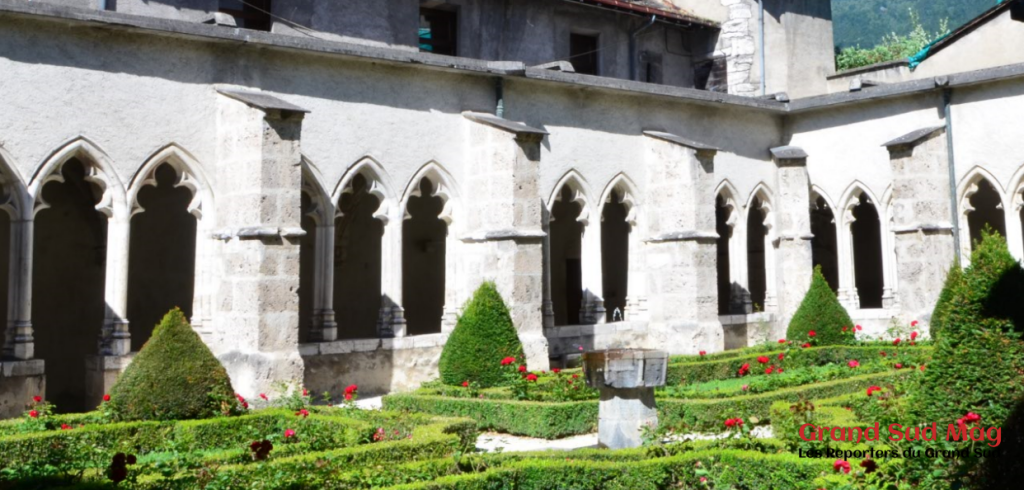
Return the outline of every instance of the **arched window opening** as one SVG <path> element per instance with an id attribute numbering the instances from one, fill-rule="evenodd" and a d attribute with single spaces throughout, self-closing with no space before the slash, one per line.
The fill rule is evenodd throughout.
<path id="1" fill-rule="evenodd" d="M 622 201 L 622 194 L 616 190 L 611 193 L 608 201 L 604 205 L 602 216 L 601 237 L 601 243 L 604 303 L 608 322 L 620 320 L 625 318 L 628 290 L 629 246 L 631 227 L 627 220 L 629 209 Z"/>
<path id="2" fill-rule="evenodd" d="M 403 298 L 408 335 L 440 333 L 445 303 L 445 277 L 447 224 L 440 217 L 445 205 L 444 198 L 435 195 L 435 184 L 425 177 L 419 184 L 419 192 L 408 199 L 406 210 L 407 216 L 403 224 Z"/>
<path id="3" fill-rule="evenodd" d="M 766 240 L 769 228 L 765 225 L 765 215 L 762 211 L 763 201 L 759 198 L 755 198 L 748 209 L 747 236 L 748 284 L 754 312 L 764 311 L 767 290 L 766 251 Z"/>
<path id="4" fill-rule="evenodd" d="M 732 236 L 732 230 L 728 223 L 729 216 L 731 212 L 724 197 L 720 195 L 716 199 L 715 215 L 716 219 L 716 231 L 719 237 L 716 241 L 717 261 L 717 275 L 718 309 L 720 315 L 730 314 L 732 301 L 731 290 L 730 264 L 729 247 Z"/>
<path id="5" fill-rule="evenodd" d="M 876 207 L 869 199 L 866 194 L 861 194 L 858 204 L 853 209 L 853 222 L 851 226 L 852 235 L 855 284 L 862 309 L 883 307 L 882 299 L 884 286 L 881 226 L 879 215 Z"/>
<path id="6" fill-rule="evenodd" d="M 983 179 L 977 183 L 977 191 L 969 196 L 970 209 L 967 215 L 971 245 L 971 250 L 973 250 L 977 242 L 981 240 L 982 232 L 986 227 L 990 227 L 992 231 L 998 232 L 1001 236 L 1006 237 L 1005 218 L 1001 199 L 998 192 L 988 181 Z"/>
<path id="7" fill-rule="evenodd" d="M 192 317 L 195 270 L 195 256 L 197 220 L 188 210 L 193 198 L 193 192 L 182 186 L 176 186 L 180 176 L 170 164 L 162 164 L 155 171 L 156 186 L 144 186 L 137 194 L 137 204 L 143 211 L 132 216 L 130 229 L 129 280 L 127 311 L 133 352 L 140 350 L 150 336 L 154 328 L 170 309 L 178 306 L 187 317 Z"/>
<path id="8" fill-rule="evenodd" d="M 555 326 L 579 324 L 582 301 L 582 280 L 581 257 L 583 224 L 577 220 L 582 211 L 582 204 L 575 201 L 573 191 L 568 185 L 560 190 L 560 196 L 552 206 L 550 227 L 550 247 L 552 304 L 555 316 L 554 321 Z"/>
<path id="9" fill-rule="evenodd" d="M 334 275 L 333 300 L 339 339 L 373 338 L 377 336 L 377 325 L 381 304 L 381 245 L 385 224 L 373 215 L 381 206 L 381 200 L 369 192 L 370 183 L 361 175 L 357 175 L 352 179 L 351 192 L 344 193 L 338 205 L 341 214 L 335 221 Z"/>
<path id="10" fill-rule="evenodd" d="M 86 180 L 86 168 L 82 161 L 72 159 L 62 165 L 63 182 L 51 181 L 40 189 L 42 200 L 49 206 L 39 211 L 34 220 L 32 295 L 32 314 L 36 357 L 45 360 L 47 398 L 62 412 L 78 412 L 96 408 L 88 406 L 86 395 L 86 359 L 98 354 L 98 343 L 105 315 L 104 287 L 107 237 L 107 217 L 94 208 L 102 196 L 101 189 Z"/>
<path id="11" fill-rule="evenodd" d="M 813 236 L 812 241 L 812 262 L 815 267 L 820 266 L 823 275 L 833 292 L 837 292 L 839 281 L 837 230 L 834 213 L 823 197 L 818 196 L 812 203 L 810 209 L 811 232 Z"/>

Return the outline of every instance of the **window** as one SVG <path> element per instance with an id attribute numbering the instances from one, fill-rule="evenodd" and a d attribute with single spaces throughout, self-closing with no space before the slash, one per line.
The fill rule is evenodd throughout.
<path id="1" fill-rule="evenodd" d="M 255 30 L 270 31 L 272 25 L 271 14 L 271 0 L 220 0 L 219 5 L 219 12 L 228 14 L 235 18 L 236 23 L 238 27 Z"/>
<path id="2" fill-rule="evenodd" d="M 641 80 L 649 83 L 662 84 L 662 54 L 645 51 L 641 53 L 640 58 L 642 69 L 640 76 Z"/>
<path id="3" fill-rule="evenodd" d="M 420 8 L 420 24 L 418 34 L 420 51 L 455 56 L 457 43 L 457 15 L 456 11 L 426 8 Z"/>
<path id="4" fill-rule="evenodd" d="M 727 69 L 727 60 L 724 56 L 695 63 L 694 70 L 694 88 L 715 92 L 728 92 Z"/>
<path id="5" fill-rule="evenodd" d="M 585 74 L 598 75 L 598 37 L 594 35 L 590 35 L 570 33 L 570 54 L 569 61 L 573 65 L 575 72 Z"/>

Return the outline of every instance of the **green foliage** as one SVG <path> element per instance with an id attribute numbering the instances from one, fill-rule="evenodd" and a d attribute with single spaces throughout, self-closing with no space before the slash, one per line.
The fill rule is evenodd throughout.
<path id="1" fill-rule="evenodd" d="M 905 36 L 915 29 L 915 25 L 910 16 L 910 12 L 921 13 L 920 24 L 928 31 L 933 32 L 939 30 L 943 21 L 948 20 L 949 26 L 954 27 L 962 25 L 996 4 L 996 0 L 832 0 L 832 12 L 835 46 L 839 49 L 850 47 L 870 47 L 879 43 L 886 37 L 894 34 Z"/>
<path id="2" fill-rule="evenodd" d="M 921 23 L 918 15 L 911 9 L 910 14 L 910 21 L 912 28 L 907 35 L 901 35 L 894 32 L 885 35 L 878 44 L 872 48 L 848 47 L 842 49 L 836 57 L 836 71 L 841 71 L 884 62 L 906 59 L 916 54 L 929 44 L 949 31 L 947 21 L 942 19 L 936 32 L 928 32 Z"/>
<path id="3" fill-rule="evenodd" d="M 190 326 L 182 312 L 176 307 L 166 315 L 129 366 L 121 375 L 111 391 L 108 410 L 117 420 L 171 420 L 204 418 L 227 413 L 234 413 L 239 410 L 227 372 L 205 344 Z"/>
<path id="4" fill-rule="evenodd" d="M 465 308 L 443 349 L 438 366 L 442 382 L 452 385 L 460 385 L 465 381 L 476 382 L 481 388 L 501 384 L 505 378 L 500 361 L 506 357 L 513 357 L 520 361 L 524 359 L 523 347 L 505 304 L 493 283 L 486 282 L 481 285 Z"/>
<path id="5" fill-rule="evenodd" d="M 930 332 L 930 336 L 933 340 L 938 339 L 949 312 L 951 298 L 955 289 L 960 287 L 963 280 L 963 271 L 958 260 L 955 260 L 951 266 L 946 278 L 945 282 L 932 313 L 929 324 Z"/>
<path id="6" fill-rule="evenodd" d="M 787 331 L 787 338 L 791 341 L 798 342 L 809 338 L 809 332 L 814 331 L 813 343 L 818 345 L 850 344 L 854 339 L 853 329 L 854 325 L 845 309 L 839 302 L 821 272 L 820 266 L 816 266 L 813 272 L 811 283 L 809 289 L 799 307 L 790 322 Z"/>
<path id="7" fill-rule="evenodd" d="M 550 439 L 593 432 L 597 427 L 598 404 L 596 400 L 571 402 L 541 402 L 510 400 L 454 398 L 418 393 L 388 395 L 383 398 L 384 409 L 420 412 L 437 415 L 466 417 L 476 420 L 479 428 L 483 430 L 492 430 L 505 433 Z"/>

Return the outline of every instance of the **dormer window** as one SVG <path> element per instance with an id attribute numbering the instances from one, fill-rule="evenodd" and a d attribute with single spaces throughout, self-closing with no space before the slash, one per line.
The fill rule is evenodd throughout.
<path id="1" fill-rule="evenodd" d="M 453 56 L 457 56 L 457 11 L 444 8 L 430 8 L 420 7 L 420 21 L 418 33 L 418 40 L 420 51 Z"/>
<path id="2" fill-rule="evenodd" d="M 271 9 L 271 0 L 219 0 L 219 12 L 231 15 L 235 20 L 238 27 L 255 30 L 270 31 L 272 26 Z"/>

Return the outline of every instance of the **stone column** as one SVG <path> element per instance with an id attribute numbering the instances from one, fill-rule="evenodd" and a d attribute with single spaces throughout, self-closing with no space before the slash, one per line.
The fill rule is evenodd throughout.
<path id="1" fill-rule="evenodd" d="M 943 126 L 919 129 L 885 144 L 889 152 L 893 179 L 892 214 L 896 253 L 896 274 L 900 296 L 901 315 L 905 322 L 917 320 L 927 324 L 955 255 L 951 219 L 953 211 L 950 204 L 947 150 Z M 928 331 L 921 325 L 921 332 Z"/>
<path id="2" fill-rule="evenodd" d="M 774 287 L 778 293 L 779 301 L 776 319 L 776 338 L 784 338 L 790 320 L 798 308 L 809 288 L 812 271 L 812 250 L 809 205 L 810 207 L 810 186 L 806 168 L 807 155 L 802 149 L 795 147 L 781 147 L 770 150 L 777 168 L 776 181 L 777 197 L 775 206 L 777 229 L 775 235 L 778 239 L 778 249 L 775 259 L 776 280 Z"/>
<path id="3" fill-rule="evenodd" d="M 732 233 L 729 243 L 729 276 L 731 292 L 730 301 L 730 314 L 750 314 L 754 311 L 749 288 L 749 278 L 747 256 L 747 226 L 742 207 L 730 197 L 731 207 L 730 216 L 727 223 Z"/>
<path id="4" fill-rule="evenodd" d="M 99 352 L 100 356 L 125 356 L 131 352 L 131 340 L 127 315 L 127 302 L 130 226 L 130 217 L 114 206 L 108 219 L 107 238 L 107 253 L 105 279 L 105 294 L 106 310 Z"/>
<path id="5" fill-rule="evenodd" d="M 839 302 L 849 311 L 860 309 L 860 305 L 855 280 L 855 269 L 853 249 L 853 238 L 851 226 L 854 220 L 852 210 L 856 206 L 856 202 L 842 204 L 836 211 L 837 229 L 837 254 L 839 277 L 839 283 L 837 294 Z"/>
<path id="6" fill-rule="evenodd" d="M 302 383 L 303 363 L 298 351 L 299 242 L 304 233 L 301 227 L 301 169 L 300 136 L 305 110 L 265 93 L 222 89 L 217 104 L 217 179 L 220 191 L 218 202 L 220 237 L 223 241 L 220 257 L 220 288 L 217 294 L 213 350 L 226 368 L 237 391 L 247 397 L 274 391 L 279 383 Z"/>
<path id="7" fill-rule="evenodd" d="M 601 215 L 589 217 L 584 223 L 581 247 L 581 272 L 582 296 L 580 318 L 580 324 L 600 324 L 606 322 L 607 314 L 603 299 L 603 267 L 601 249 Z"/>
<path id="8" fill-rule="evenodd" d="M 378 323 L 378 334 L 381 338 L 400 337 L 406 336 L 406 324 L 402 302 L 403 285 L 402 270 L 402 237 L 403 219 L 401 214 L 385 219 L 383 235 L 381 239 L 381 287 L 382 293 L 381 306 Z M 391 213 L 403 213 L 397 206 L 390 210 Z"/>
<path id="9" fill-rule="evenodd" d="M 465 202 L 473 204 L 465 209 L 466 218 L 461 239 L 461 258 L 466 272 L 460 276 L 462 296 L 468 298 L 484 280 L 494 281 L 507 305 L 524 347 L 529 367 L 534 370 L 549 369 L 548 343 L 543 334 L 543 271 L 544 263 L 542 219 L 544 206 L 539 187 L 540 143 L 547 132 L 488 114 L 466 112 L 468 129 L 467 162 L 473 162 L 465 168 Z"/>
<path id="10" fill-rule="evenodd" d="M 315 272 L 314 283 L 315 299 L 314 297 L 313 328 L 310 333 L 315 336 L 312 341 L 329 342 L 337 340 L 337 327 L 333 305 L 334 244 L 335 240 L 334 213 L 332 209 L 324 221 L 316 225 L 314 266 Z"/>
<path id="11" fill-rule="evenodd" d="M 645 158 L 647 182 L 647 197 L 645 204 L 648 233 L 645 243 L 651 345 L 656 345 L 672 354 L 694 354 L 700 350 L 719 351 L 724 348 L 724 334 L 717 315 L 716 260 L 716 241 L 713 182 L 714 160 L 717 149 L 669 133 L 645 131 Z"/>
<path id="12" fill-rule="evenodd" d="M 12 219 L 10 224 L 11 234 L 8 280 L 8 315 L 3 358 L 22 360 L 32 359 L 34 355 L 34 341 L 31 317 L 33 227 L 33 221 L 25 219 Z"/>

